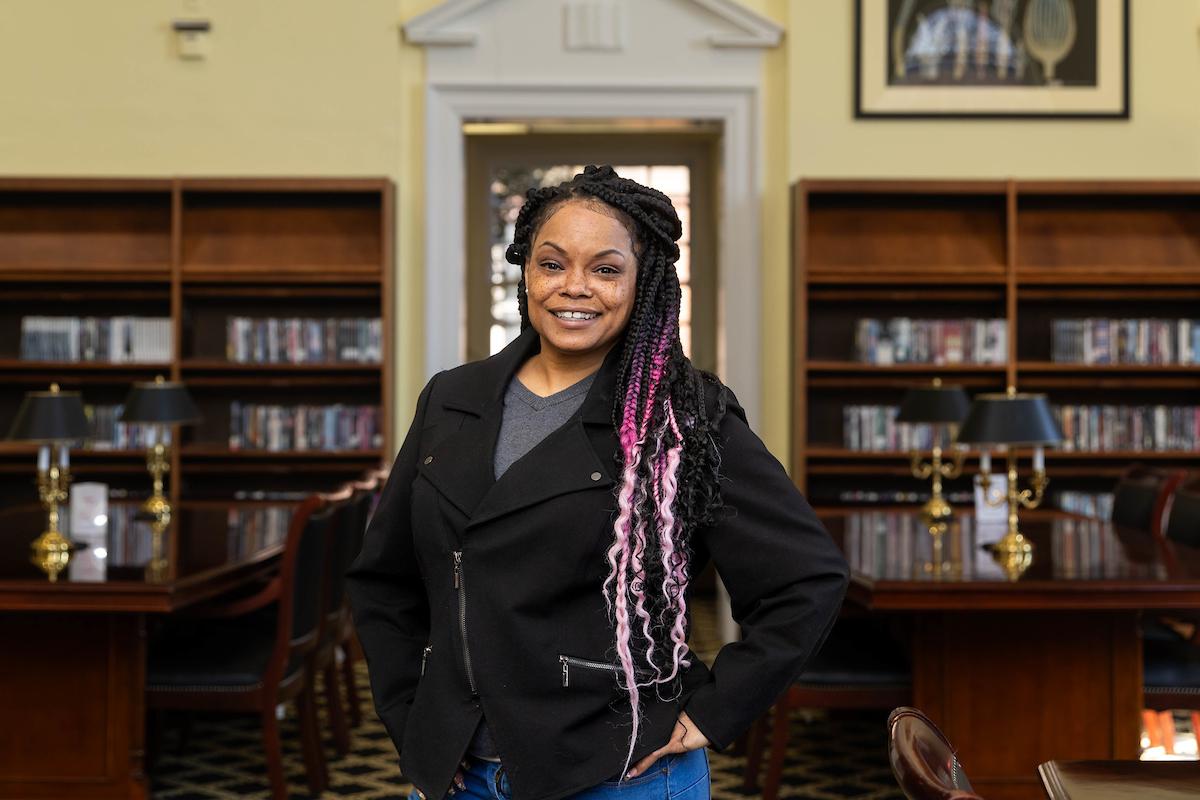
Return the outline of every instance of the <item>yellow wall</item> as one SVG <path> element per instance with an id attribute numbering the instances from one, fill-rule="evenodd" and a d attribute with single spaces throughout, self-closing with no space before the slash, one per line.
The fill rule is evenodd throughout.
<path id="1" fill-rule="evenodd" d="M 419 360 L 422 323 L 423 56 L 420 49 L 403 44 L 399 23 L 437 4 L 438 0 L 359 0 L 333 5 L 326 0 L 125 0 L 113 4 L 90 0 L 5 0 L 0 28 L 0 174 L 124 176 L 211 175 L 322 175 L 391 177 L 397 184 L 397 254 L 398 430 L 403 434 L 423 378 Z M 173 55 L 170 21 L 192 6 L 212 22 L 210 59 L 184 62 Z"/>
<path id="2" fill-rule="evenodd" d="M 398 351 L 397 419 L 403 432 L 422 381 L 423 125 L 423 69 L 421 49 L 404 44 L 398 25 L 437 4 L 438 0 L 355 0 L 333 6 L 325 0 L 128 0 L 110 4 L 86 0 L 6 0 L 0 35 L 0 175 L 312 174 L 388 176 L 397 183 Z M 854 122 L 852 115 L 852 0 L 743 0 L 746 5 L 787 28 L 784 45 L 766 55 L 763 146 L 764 182 L 764 404 L 760 433 L 778 455 L 787 453 L 789 339 L 788 185 L 802 176 L 1200 177 L 1200 4 L 1195 0 L 1132 0 L 1132 120 L 1128 122 Z M 209 61 L 183 62 L 172 56 L 169 22 L 191 5 L 213 22 Z"/>

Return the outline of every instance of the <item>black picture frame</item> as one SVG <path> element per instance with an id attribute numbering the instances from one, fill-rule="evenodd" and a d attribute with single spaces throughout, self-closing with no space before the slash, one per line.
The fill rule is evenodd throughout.
<path id="1" fill-rule="evenodd" d="M 868 120 L 929 119 L 1124 120 L 1130 119 L 1130 23 L 1129 0 L 1065 0 L 1070 3 L 1091 2 L 1095 7 L 1090 29 L 1096 38 L 1089 46 L 1095 52 L 1094 87 L 1083 87 L 1096 95 L 1094 107 L 1083 101 L 1078 86 L 1044 86 L 994 82 L 990 85 L 964 84 L 960 86 L 945 81 L 924 87 L 919 83 L 888 87 L 886 78 L 873 77 L 887 75 L 887 34 L 891 11 L 897 3 L 950 6 L 950 0 L 854 0 L 854 118 Z M 1033 0 L 1010 0 L 1017 9 L 1024 11 Z M 1021 107 L 1026 97 L 1031 101 L 1029 107 Z"/>

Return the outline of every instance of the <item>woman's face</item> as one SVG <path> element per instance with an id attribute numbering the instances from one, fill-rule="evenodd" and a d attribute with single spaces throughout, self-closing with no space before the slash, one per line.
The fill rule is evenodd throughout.
<path id="1" fill-rule="evenodd" d="M 540 335 L 543 352 L 550 350 L 561 356 L 603 356 L 610 349 L 630 318 L 635 294 L 637 265 L 630 233 L 618 219 L 585 201 L 573 200 L 562 204 L 541 226 L 534 236 L 530 258 L 524 268 L 530 323 Z"/>

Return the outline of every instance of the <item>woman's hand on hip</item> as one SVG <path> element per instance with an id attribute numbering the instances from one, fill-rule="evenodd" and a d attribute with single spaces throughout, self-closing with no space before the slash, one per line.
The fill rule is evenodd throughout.
<path id="1" fill-rule="evenodd" d="M 646 756 L 630 769 L 626 777 L 630 778 L 635 777 L 661 757 L 668 754 L 686 752 L 707 746 L 710 742 L 699 730 L 685 712 L 681 712 L 670 739 L 667 744 Z"/>

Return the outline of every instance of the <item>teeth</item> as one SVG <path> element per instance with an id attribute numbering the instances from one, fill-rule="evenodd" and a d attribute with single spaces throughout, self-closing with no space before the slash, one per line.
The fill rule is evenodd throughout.
<path id="1" fill-rule="evenodd" d="M 556 316 L 562 319 L 568 319 L 585 320 L 594 318 L 596 315 L 595 313 L 579 312 L 556 312 Z"/>

